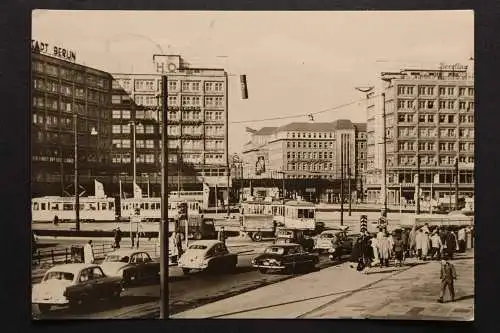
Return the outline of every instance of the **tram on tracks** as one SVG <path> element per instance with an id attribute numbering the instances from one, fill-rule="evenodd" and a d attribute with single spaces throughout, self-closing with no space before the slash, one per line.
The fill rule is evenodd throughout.
<path id="1" fill-rule="evenodd" d="M 33 198 L 31 203 L 32 217 L 32 222 L 53 222 L 56 216 L 60 222 L 75 220 L 75 197 L 48 196 Z M 79 197 L 79 216 L 81 221 L 114 221 L 116 217 L 115 204 L 115 199 L 111 197 L 89 197 Z"/>

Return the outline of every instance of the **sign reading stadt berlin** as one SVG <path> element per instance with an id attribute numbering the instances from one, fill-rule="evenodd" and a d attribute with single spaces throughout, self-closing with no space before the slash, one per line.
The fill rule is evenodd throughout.
<path id="1" fill-rule="evenodd" d="M 37 53 L 41 53 L 49 55 L 60 58 L 66 60 L 74 62 L 76 61 L 76 56 L 75 52 L 58 46 L 49 47 L 49 44 L 44 42 L 40 42 L 36 40 L 31 40 L 32 52 Z"/>

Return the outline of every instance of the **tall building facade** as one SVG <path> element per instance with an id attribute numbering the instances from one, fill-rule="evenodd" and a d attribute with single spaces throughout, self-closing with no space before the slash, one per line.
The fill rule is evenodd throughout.
<path id="1" fill-rule="evenodd" d="M 242 154 L 244 179 L 254 179 L 253 183 L 257 184 L 256 180 L 263 179 L 265 184 L 267 179 L 285 179 L 291 190 L 311 201 L 337 202 L 340 191 L 340 181 L 343 177 L 346 191 L 350 182 L 355 198 L 362 198 L 364 193 L 363 186 L 364 169 L 366 165 L 366 124 L 355 124 L 348 120 L 338 120 L 330 123 L 292 123 L 279 127 L 265 127 L 258 130 L 247 129 L 251 132 L 251 140 L 245 146 Z"/>
<path id="2" fill-rule="evenodd" d="M 136 159 L 136 175 L 139 186 L 144 187 L 147 183 L 154 187 L 154 192 L 159 191 L 160 181 L 161 149 L 161 129 L 158 125 L 161 118 L 162 98 L 161 75 L 167 75 L 167 124 L 169 152 L 169 185 L 172 189 L 193 190 L 201 190 L 204 182 L 210 187 L 212 200 L 225 200 L 228 186 L 227 165 L 227 74 L 223 69 L 203 68 L 192 68 L 179 55 L 154 55 L 154 61 L 157 73 L 153 74 L 113 74 L 112 118 L 113 126 L 112 131 L 114 148 L 113 163 L 122 170 L 121 179 L 131 180 L 133 169 L 132 157 L 135 147 Z M 134 145 L 133 139 L 134 127 L 136 140 Z"/>
<path id="3" fill-rule="evenodd" d="M 62 195 L 74 193 L 75 133 L 77 134 L 79 179 L 82 188 L 88 195 L 93 193 L 93 180 L 105 178 L 111 159 L 111 75 L 105 72 L 53 56 L 40 53 L 40 48 L 33 48 L 31 64 L 32 102 L 31 143 L 32 167 L 31 181 L 32 195 L 36 196 L 47 195 Z"/>
<path id="4" fill-rule="evenodd" d="M 382 84 L 381 92 L 385 92 L 385 120 L 387 187 L 387 203 L 412 203 L 419 196 L 421 201 L 427 202 L 455 194 L 455 177 L 458 177 L 459 197 L 469 197 L 474 195 L 474 110 L 474 82 L 473 73 L 467 70 L 467 65 L 442 65 L 437 69 L 427 69 L 423 70 L 405 69 L 398 72 L 381 74 Z M 383 109 L 384 99 L 380 93 L 372 93 L 368 96 L 367 115 L 367 201 L 372 202 L 383 202 L 383 151 L 382 146 L 384 138 L 383 125 Z M 421 190 L 416 192 L 417 178 Z M 456 171 L 458 165 L 458 176 Z"/>

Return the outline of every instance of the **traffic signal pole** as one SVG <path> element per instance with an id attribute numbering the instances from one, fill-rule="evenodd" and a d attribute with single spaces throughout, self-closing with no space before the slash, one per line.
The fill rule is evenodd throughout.
<path id="1" fill-rule="evenodd" d="M 169 261 L 168 254 L 168 152 L 167 118 L 168 104 L 168 85 L 167 75 L 162 75 L 162 102 L 163 108 L 160 127 L 161 129 L 162 148 L 161 167 L 161 218 L 159 234 L 160 240 L 160 278 L 161 282 L 160 287 L 160 319 L 166 319 L 168 316 L 168 265 Z"/>

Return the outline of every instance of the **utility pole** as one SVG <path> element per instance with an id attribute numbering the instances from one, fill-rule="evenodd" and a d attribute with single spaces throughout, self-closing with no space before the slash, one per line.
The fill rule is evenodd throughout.
<path id="1" fill-rule="evenodd" d="M 228 218 L 230 215 L 230 206 L 229 204 L 230 200 L 230 175 L 229 160 L 228 127 L 228 120 L 229 122 L 228 115 L 228 77 L 227 72 L 224 72 L 225 76 L 225 131 L 225 141 L 226 159 L 227 181 L 227 214 Z M 246 76 L 245 78 L 245 83 L 246 81 Z"/>
<path id="2" fill-rule="evenodd" d="M 459 161 L 458 156 L 455 160 L 455 210 L 458 210 L 459 196 L 459 164 L 458 166 Z"/>
<path id="3" fill-rule="evenodd" d="M 80 211 L 79 194 L 79 184 L 78 161 L 78 138 L 77 117 L 77 113 L 74 109 L 73 119 L 74 127 L 74 184 L 75 190 L 74 188 L 75 204 L 75 216 L 76 226 L 75 224 L 76 231 L 80 231 L 80 216 L 79 209 Z"/>
<path id="4" fill-rule="evenodd" d="M 420 214 L 420 157 L 419 153 L 420 145 L 419 147 L 420 142 L 419 119 L 419 107 L 417 107 L 416 110 L 416 118 L 417 123 L 416 128 L 416 155 L 417 173 L 417 177 L 415 189 L 416 211 L 416 215 Z"/>
<path id="5" fill-rule="evenodd" d="M 384 213 L 384 217 L 387 217 L 387 165 L 386 160 L 387 162 L 386 137 L 386 105 L 385 93 L 382 93 L 382 100 L 383 122 L 383 154 L 382 152 L 383 158 L 383 168 L 382 172 L 383 182 L 383 195 Z"/>
<path id="6" fill-rule="evenodd" d="M 348 185 L 348 191 L 349 195 L 348 196 L 349 200 L 348 207 L 348 215 L 351 216 L 351 203 L 352 199 L 351 186 L 351 178 L 350 159 L 351 156 L 350 151 L 350 140 L 347 143 L 347 148 L 348 146 L 347 153 L 347 159 L 348 159 L 347 163 Z M 350 135 L 349 138 L 350 139 Z"/>
<path id="7" fill-rule="evenodd" d="M 161 155 L 161 218 L 159 234 L 160 242 L 160 274 L 161 284 L 160 319 L 166 319 L 168 315 L 168 248 L 168 152 L 167 116 L 168 106 L 168 96 L 167 75 L 162 75 L 162 100 L 163 108 L 160 127 L 161 131 L 162 148 Z"/>
<path id="8" fill-rule="evenodd" d="M 341 183 L 340 194 L 341 210 L 340 221 L 340 225 L 343 226 L 343 203 L 344 195 L 343 191 L 344 175 L 344 155 L 343 157 L 344 149 L 344 134 L 341 134 L 341 143 L 340 141 L 341 149 L 341 163 L 340 161 L 341 169 Z"/>
<path id="9" fill-rule="evenodd" d="M 133 195 L 135 198 L 135 194 L 136 186 L 138 186 L 136 182 L 136 127 L 135 118 L 134 116 L 134 121 L 130 122 L 130 126 L 132 127 L 132 136 L 133 158 Z M 131 245 L 133 249 L 134 246 L 134 238 L 133 234 L 132 217 L 131 217 L 129 221 L 129 234 L 131 241 Z M 134 208 L 134 215 L 136 210 Z"/>

